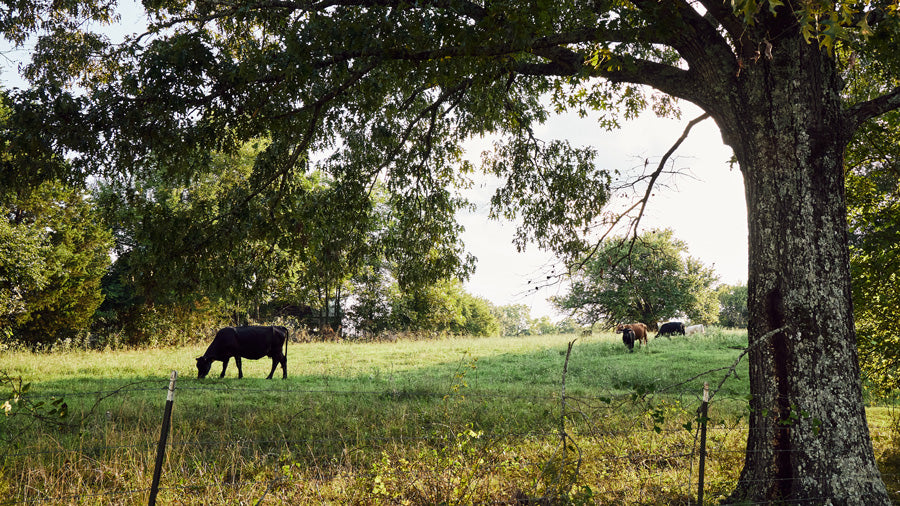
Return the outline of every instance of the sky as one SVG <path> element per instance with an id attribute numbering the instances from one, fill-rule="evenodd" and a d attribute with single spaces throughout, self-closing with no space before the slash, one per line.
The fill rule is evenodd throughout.
<path id="1" fill-rule="evenodd" d="M 723 143 L 714 121 L 708 119 L 694 126 L 689 136 L 671 158 L 679 175 L 661 177 L 656 191 L 645 211 L 641 229 L 672 228 L 675 237 L 687 243 L 689 255 L 715 270 L 721 283 L 735 284 L 747 281 L 747 227 L 745 198 L 740 170 L 728 164 L 733 152 Z M 465 195 L 478 206 L 475 212 L 460 213 L 459 218 L 466 230 L 462 238 L 467 248 L 478 260 L 475 273 L 465 284 L 467 292 L 487 299 L 497 305 L 524 304 L 530 307 L 532 318 L 547 316 L 556 321 L 562 317 L 546 299 L 566 292 L 566 285 L 560 284 L 534 289 L 546 276 L 547 269 L 555 263 L 554 257 L 531 244 L 521 254 L 512 243 L 516 227 L 514 223 L 489 220 L 488 216 L 490 195 L 496 187 L 483 181 Z M 596 161 L 600 168 L 622 171 L 624 177 L 633 176 L 644 169 L 644 162 L 649 160 L 651 170 L 680 136 L 689 121 L 702 113 L 690 104 L 683 106 L 682 119 L 660 119 L 651 114 L 625 124 L 621 130 L 609 132 L 603 129 L 592 119 L 571 115 L 554 117 L 536 132 L 541 139 L 566 139 L 576 146 L 592 146 L 600 153 Z M 480 140 L 469 144 L 468 156 L 475 161 L 490 144 L 490 140 Z M 608 204 L 612 210 L 625 208 L 634 201 L 629 198 L 616 198 Z"/>

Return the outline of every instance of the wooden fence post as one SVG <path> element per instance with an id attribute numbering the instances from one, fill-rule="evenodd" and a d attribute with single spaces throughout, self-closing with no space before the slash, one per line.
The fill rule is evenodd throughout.
<path id="1" fill-rule="evenodd" d="M 160 438 L 158 443 L 156 459 L 149 500 L 149 506 L 155 506 L 158 492 L 160 479 L 170 425 L 171 423 L 171 416 L 174 399 L 174 394 L 175 384 L 177 377 L 177 371 L 173 370 L 171 374 L 164 414 Z"/>
<path id="2" fill-rule="evenodd" d="M 700 455 L 698 485 L 698 505 L 702 506 L 704 498 L 704 487 L 706 451 L 706 439 L 709 396 L 709 385 L 706 381 L 704 384 L 703 399 L 700 410 Z"/>

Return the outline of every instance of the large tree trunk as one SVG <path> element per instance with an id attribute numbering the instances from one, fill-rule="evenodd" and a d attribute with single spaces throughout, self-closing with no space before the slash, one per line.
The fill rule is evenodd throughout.
<path id="1" fill-rule="evenodd" d="M 852 314 L 842 153 L 845 144 L 839 78 L 832 59 L 798 37 L 779 41 L 774 61 L 761 61 L 739 78 L 731 112 L 717 117 L 726 139 L 735 149 L 745 180 L 749 227 L 749 357 L 752 400 L 745 466 L 732 500 L 800 502 L 814 504 L 890 504 L 874 458 L 865 415 Z"/>

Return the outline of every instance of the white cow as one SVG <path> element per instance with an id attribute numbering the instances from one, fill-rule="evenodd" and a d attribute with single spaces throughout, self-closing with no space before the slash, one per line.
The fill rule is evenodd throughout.
<path id="1" fill-rule="evenodd" d="M 704 325 L 700 324 L 696 325 L 694 325 L 686 327 L 685 330 L 685 335 L 688 335 L 697 333 L 701 333 L 701 334 L 705 333 L 705 329 Z"/>

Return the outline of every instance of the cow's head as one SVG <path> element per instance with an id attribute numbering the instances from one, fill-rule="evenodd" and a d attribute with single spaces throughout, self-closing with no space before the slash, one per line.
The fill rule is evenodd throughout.
<path id="1" fill-rule="evenodd" d="M 623 332 L 624 327 L 625 328 L 623 324 L 618 324 L 615 329 L 616 334 L 617 333 L 619 333 Z"/>
<path id="2" fill-rule="evenodd" d="M 201 356 L 196 359 L 196 363 L 198 371 L 198 380 L 206 377 L 210 370 L 212 362 L 212 359 L 205 356 Z"/>

